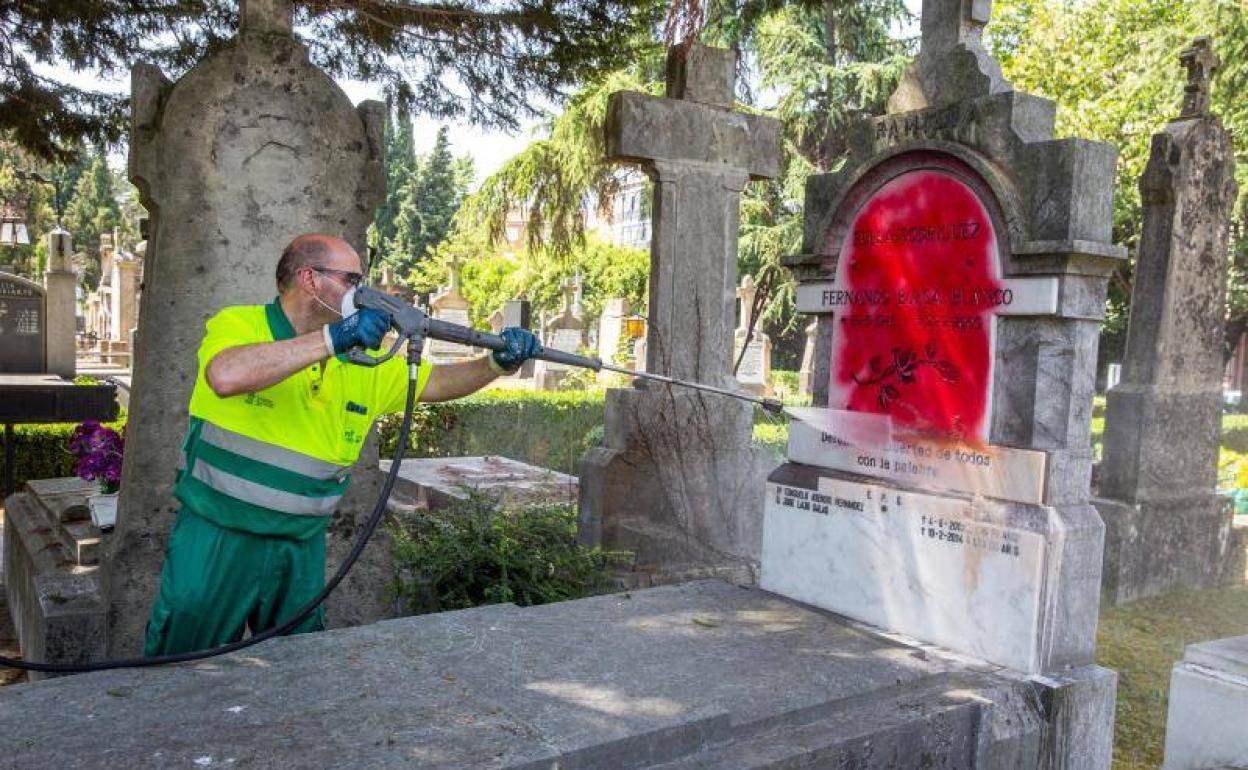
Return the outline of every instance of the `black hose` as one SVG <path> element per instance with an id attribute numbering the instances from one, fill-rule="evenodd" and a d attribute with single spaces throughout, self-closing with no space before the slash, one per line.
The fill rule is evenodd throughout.
<path id="1" fill-rule="evenodd" d="M 347 557 L 321 591 L 292 618 L 277 626 L 245 639 L 204 650 L 160 656 L 119 659 L 85 663 L 53 663 L 21 660 L 0 656 L 0 666 L 46 673 L 76 673 L 124 668 L 135 668 L 186 662 L 214 657 L 247 648 L 277 636 L 285 635 L 302 623 L 336 588 L 356 562 L 381 521 L 405 453 L 414 412 L 416 393 L 416 378 L 409 378 L 405 409 L 392 464 L 370 517 Z"/>

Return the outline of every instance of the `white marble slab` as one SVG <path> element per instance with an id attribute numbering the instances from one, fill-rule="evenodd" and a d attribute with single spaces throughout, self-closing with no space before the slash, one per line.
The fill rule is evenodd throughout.
<path id="1" fill-rule="evenodd" d="M 1163 770 L 1199 770 L 1216 767 L 1248 767 L 1248 732 L 1244 728 L 1244 717 L 1248 717 L 1248 635 L 1187 646 L 1184 659 L 1173 667 L 1170 686 Z"/>
<path id="2" fill-rule="evenodd" d="M 794 462 L 884 479 L 932 490 L 956 492 L 1027 503 L 1043 503 L 1047 456 L 1045 452 L 988 445 L 973 446 L 929 441 L 897 431 L 888 416 L 827 409 L 794 407 L 786 410 L 792 419 L 787 455 Z"/>
<path id="3" fill-rule="evenodd" d="M 1003 295 L 1002 301 L 994 309 L 995 315 L 1055 315 L 1058 309 L 1059 283 L 1058 278 L 1042 277 L 1038 278 L 1018 278 L 998 279 Z M 796 290 L 796 311 L 803 313 L 832 313 L 840 310 L 843 293 L 836 292 L 838 285 L 834 280 L 799 284 Z"/>
<path id="4" fill-rule="evenodd" d="M 1039 673 L 1041 615 L 1048 550 L 1045 535 L 1003 524 L 1001 507 L 960 498 L 904 492 L 873 485 L 823 477 L 817 491 L 773 483 L 767 485 L 760 584 L 764 589 L 868 623 L 1022 672 Z"/>

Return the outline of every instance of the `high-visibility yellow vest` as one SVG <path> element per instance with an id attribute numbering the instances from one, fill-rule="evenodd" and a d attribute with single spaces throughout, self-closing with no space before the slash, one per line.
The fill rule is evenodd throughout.
<path id="1" fill-rule="evenodd" d="M 227 348 L 294 338 L 294 330 L 276 298 L 270 305 L 226 307 L 208 320 L 198 355 L 198 372 L 189 407 L 191 422 L 185 439 L 174 494 L 187 508 L 225 527 L 254 533 L 304 539 L 322 532 L 349 483 L 349 469 L 357 460 L 373 421 L 382 415 L 404 409 L 407 385 L 407 365 L 402 355 L 373 368 L 354 365 L 337 356 L 311 366 L 261 391 L 222 398 L 213 393 L 204 374 L 211 359 Z M 427 382 L 431 367 L 427 361 L 421 363 L 417 385 L 418 395 Z"/>

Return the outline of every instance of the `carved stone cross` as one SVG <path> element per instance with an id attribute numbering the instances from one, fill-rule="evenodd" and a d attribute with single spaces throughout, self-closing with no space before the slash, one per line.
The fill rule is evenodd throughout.
<path id="1" fill-rule="evenodd" d="M 924 56 L 929 56 L 947 52 L 960 43 L 978 40 L 991 15 L 992 0 L 924 0 L 922 5 L 921 28 L 921 51 Z"/>
<path id="2" fill-rule="evenodd" d="M 243 31 L 290 34 L 292 30 L 292 22 L 293 10 L 291 0 L 240 0 L 240 26 Z"/>
<path id="3" fill-rule="evenodd" d="M 1187 81 L 1184 88 L 1184 97 L 1181 118 L 1200 117 L 1209 114 L 1211 103 L 1211 92 L 1212 78 L 1221 63 L 1212 49 L 1211 40 L 1208 36 L 1202 36 L 1194 39 L 1191 45 L 1180 54 L 1180 62 L 1187 71 Z"/>
<path id="4" fill-rule="evenodd" d="M 460 283 L 461 279 L 460 272 L 463 262 L 459 256 L 453 256 L 448 262 L 448 271 L 449 279 L 448 292 L 458 293 L 460 289 Z"/>
<path id="5" fill-rule="evenodd" d="M 563 314 L 570 314 L 576 301 L 576 296 L 579 290 L 579 281 L 574 277 L 568 277 L 562 284 L 564 296 Z"/>
<path id="6" fill-rule="evenodd" d="M 737 299 L 740 300 L 740 313 L 739 330 L 745 330 L 748 326 L 750 316 L 758 290 L 752 275 L 746 274 L 736 292 Z"/>

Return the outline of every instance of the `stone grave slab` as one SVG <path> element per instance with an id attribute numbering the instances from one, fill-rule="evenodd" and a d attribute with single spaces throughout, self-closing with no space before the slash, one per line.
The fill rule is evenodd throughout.
<path id="1" fill-rule="evenodd" d="M 91 522 L 85 499 L 99 491 L 98 484 L 74 478 L 30 480 L 19 493 L 6 499 L 3 570 L 6 599 L 23 655 L 28 659 L 58 662 L 85 661 L 104 656 L 107 630 L 98 561 L 105 536 Z M 48 675 L 30 672 L 32 680 Z"/>
<path id="2" fill-rule="evenodd" d="M 473 456 L 469 457 L 403 459 L 390 504 L 399 508 L 440 510 L 467 501 L 471 494 L 479 494 L 497 501 L 504 506 L 515 505 L 557 503 L 576 503 L 578 489 L 576 477 L 501 456 Z M 393 460 L 383 459 L 380 463 L 381 473 L 389 473 Z"/>
<path id="3" fill-rule="evenodd" d="M 825 613 L 759 591 L 706 581 L 523 609 L 505 605 L 382 622 L 374 625 L 281 639 L 214 661 L 168 668 L 110 671 L 0 689 L 0 749 L 13 768 L 281 767 L 460 768 L 742 769 L 767 767 L 980 768 L 1027 770 L 1049 767 L 1058 745 L 1087 742 L 1064 699 L 1050 697 L 1059 680 L 1029 680 L 868 631 Z M 1112 708 L 1113 674 L 1089 668 L 1079 683 L 1106 708 Z M 1084 756 L 1071 756 L 1068 767 L 1087 767 Z M 1095 736 L 1108 747 L 1109 734 Z"/>
<path id="4" fill-rule="evenodd" d="M 1183 660 L 1174 665 L 1170 682 L 1164 770 L 1200 770 L 1217 767 L 1248 767 L 1248 734 L 1243 729 L 1242 716 L 1248 713 L 1248 635 L 1188 645 Z"/>
<path id="5" fill-rule="evenodd" d="M 22 277 L 0 271 L 0 373 L 41 373 L 46 371 L 46 317 L 45 294 L 43 287 Z"/>

